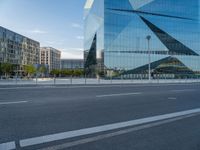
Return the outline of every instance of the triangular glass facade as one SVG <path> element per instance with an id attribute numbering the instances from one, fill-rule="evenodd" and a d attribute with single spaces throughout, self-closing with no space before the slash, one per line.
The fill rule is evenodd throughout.
<path id="1" fill-rule="evenodd" d="M 134 77 L 139 75 L 146 76 L 147 72 L 144 66 L 148 66 L 149 60 L 149 55 L 150 53 L 152 67 L 150 72 L 164 76 L 168 76 L 176 78 L 180 78 L 188 76 L 198 76 L 200 72 L 200 17 L 199 12 L 200 0 L 193 0 L 191 1 L 185 0 L 111 0 L 94 0 L 93 4 L 85 20 L 85 50 L 88 51 L 92 44 L 92 42 L 95 34 L 96 36 L 96 52 L 97 66 L 101 66 L 106 75 L 108 71 L 112 71 L 114 75 L 123 75 L 129 77 Z M 149 34 L 151 37 L 148 49 L 148 42 L 146 38 Z"/>

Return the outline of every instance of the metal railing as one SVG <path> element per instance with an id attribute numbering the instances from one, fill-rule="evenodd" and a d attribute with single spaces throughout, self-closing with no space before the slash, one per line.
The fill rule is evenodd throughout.
<path id="1" fill-rule="evenodd" d="M 126 79 L 122 78 L 116 79 L 111 77 L 109 78 L 97 78 L 79 77 L 68 77 L 66 78 L 40 78 L 22 79 L 18 78 L 8 79 L 0 79 L 0 85 L 79 85 L 106 84 L 149 84 L 147 83 L 155 84 L 174 83 L 200 83 L 200 78 L 194 78 L 176 79 L 151 79 L 149 82 L 149 80 L 145 78 L 135 79 Z"/>

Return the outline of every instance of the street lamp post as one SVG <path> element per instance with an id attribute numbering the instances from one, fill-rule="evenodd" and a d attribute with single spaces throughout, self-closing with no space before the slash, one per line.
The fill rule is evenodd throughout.
<path id="1" fill-rule="evenodd" d="M 151 37 L 149 34 L 146 38 L 148 42 L 148 62 L 149 60 L 148 65 L 148 73 L 149 81 L 151 81 L 151 58 L 150 54 L 151 56 L 150 47 L 150 43 Z"/>

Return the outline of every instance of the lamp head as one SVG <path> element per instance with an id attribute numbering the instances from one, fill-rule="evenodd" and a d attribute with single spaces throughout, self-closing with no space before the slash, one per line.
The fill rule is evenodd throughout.
<path id="1" fill-rule="evenodd" d="M 149 35 L 145 38 L 148 40 L 152 39 L 151 38 L 151 36 Z"/>

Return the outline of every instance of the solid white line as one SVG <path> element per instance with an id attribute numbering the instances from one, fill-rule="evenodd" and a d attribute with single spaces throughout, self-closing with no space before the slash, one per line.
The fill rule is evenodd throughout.
<path id="1" fill-rule="evenodd" d="M 110 97 L 123 96 L 135 95 L 139 95 L 143 93 L 138 92 L 136 93 L 124 93 L 114 94 L 102 95 L 98 95 L 95 97 L 99 98 L 106 97 Z"/>
<path id="2" fill-rule="evenodd" d="M 15 102 L 0 102 L 0 105 L 9 105 L 14 104 L 27 103 L 29 101 L 17 101 Z"/>
<path id="3" fill-rule="evenodd" d="M 173 113 L 163 115 L 153 116 L 155 117 L 150 117 L 134 120 L 123 122 L 106 125 L 89 128 L 82 129 L 78 130 L 71 131 L 55 134 L 38 137 L 20 140 L 20 146 L 23 147 L 46 143 L 60 140 L 72 138 L 81 136 L 93 134 L 118 129 L 132 126 L 145 124 L 154 122 L 159 121 L 165 120 L 166 119 L 170 119 L 187 115 L 198 113 L 200 113 L 200 108 L 196 109 L 195 109 L 184 111 Z"/>
<path id="4" fill-rule="evenodd" d="M 157 122 L 155 122 L 139 126 L 134 127 L 132 128 L 124 129 L 117 131 L 109 133 L 102 134 L 95 136 L 78 140 L 58 145 L 53 146 L 40 149 L 38 150 L 57 150 L 69 148 L 80 145 L 84 144 L 101 140 L 108 138 L 109 138 L 121 135 L 127 134 L 132 132 L 146 129 L 162 125 L 169 123 L 170 123 L 184 119 L 196 116 L 197 115 L 199 115 L 199 113 L 195 113 L 197 114 L 188 115 L 180 117 L 169 119 Z"/>
<path id="5" fill-rule="evenodd" d="M 178 98 L 173 97 L 169 97 L 168 100 L 176 100 Z"/>
<path id="6" fill-rule="evenodd" d="M 170 90 L 173 92 L 192 92 L 197 90 L 195 89 L 184 89 L 180 90 Z"/>
<path id="7" fill-rule="evenodd" d="M 7 142 L 9 143 L 4 143 L 0 144 L 0 150 L 12 150 L 16 148 L 15 143 L 16 142 Z"/>

